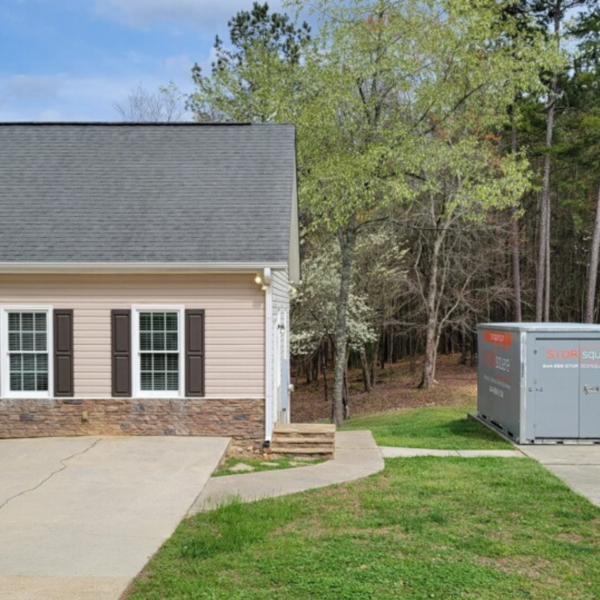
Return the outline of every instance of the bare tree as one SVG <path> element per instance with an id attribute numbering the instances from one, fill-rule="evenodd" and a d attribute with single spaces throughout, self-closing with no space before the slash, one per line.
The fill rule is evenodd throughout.
<path id="1" fill-rule="evenodd" d="M 140 82 L 128 95 L 126 100 L 122 103 L 115 103 L 114 107 L 124 122 L 178 122 L 187 120 L 183 95 L 174 83 L 170 82 L 167 86 L 161 86 L 155 91 L 149 91 Z"/>

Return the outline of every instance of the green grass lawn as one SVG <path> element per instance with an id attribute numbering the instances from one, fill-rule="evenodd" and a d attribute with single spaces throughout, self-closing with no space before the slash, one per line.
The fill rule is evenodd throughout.
<path id="1" fill-rule="evenodd" d="M 371 430 L 378 444 L 384 446 L 436 449 L 511 449 L 511 445 L 486 427 L 467 418 L 467 413 L 475 410 L 473 406 L 463 407 L 430 407 L 392 411 L 372 415 L 353 417 L 344 424 L 343 429 L 367 429 Z"/>
<path id="2" fill-rule="evenodd" d="M 385 471 L 358 482 L 250 504 L 235 503 L 184 521 L 132 586 L 129 600 L 184 600 L 188 599 L 259 600 L 432 600 L 597 600 L 600 596 L 600 510 L 572 492 L 536 462 L 526 459 L 467 459 L 423 457 L 387 460 Z"/>
<path id="3" fill-rule="evenodd" d="M 247 471 L 252 473 L 292 468 L 299 468 L 305 466 L 314 465 L 323 462 L 323 459 L 299 459 L 292 457 L 271 458 L 267 457 L 259 458 L 250 458 L 230 457 L 213 473 L 213 477 L 231 475 L 244 474 L 244 472 L 232 470 L 235 465 L 242 463 L 253 467 L 254 471 Z"/>

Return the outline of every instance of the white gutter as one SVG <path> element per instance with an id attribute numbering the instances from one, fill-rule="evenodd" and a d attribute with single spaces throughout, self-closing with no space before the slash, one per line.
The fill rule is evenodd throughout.
<path id="1" fill-rule="evenodd" d="M 50 262 L 46 263 L 38 262 L 16 262 L 0 263 L 0 273 L 73 273 L 77 274 L 92 273 L 203 273 L 216 273 L 220 272 L 233 273 L 244 273 L 250 271 L 262 271 L 265 267 L 265 262 L 125 262 L 121 263 L 115 262 Z M 266 268 L 286 268 L 286 262 L 272 263 Z"/>
<path id="2" fill-rule="evenodd" d="M 271 271 L 268 267 L 264 269 L 263 277 L 265 292 L 265 441 L 270 443 L 274 426 L 273 411 L 273 325 L 272 304 Z"/>

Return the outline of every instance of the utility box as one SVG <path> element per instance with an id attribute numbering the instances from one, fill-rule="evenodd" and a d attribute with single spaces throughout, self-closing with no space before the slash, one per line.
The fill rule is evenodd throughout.
<path id="1" fill-rule="evenodd" d="M 519 444 L 570 443 L 600 443 L 600 325 L 561 323 L 491 323 L 478 325 L 478 394 L 477 419 L 502 433 Z"/>

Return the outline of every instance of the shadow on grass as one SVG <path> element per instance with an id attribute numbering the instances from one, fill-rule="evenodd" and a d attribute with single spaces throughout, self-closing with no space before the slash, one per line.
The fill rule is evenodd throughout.
<path id="1" fill-rule="evenodd" d="M 442 431 L 450 435 L 463 437 L 471 440 L 494 441 L 498 441 L 502 439 L 496 433 L 477 422 L 467 418 L 462 419 L 456 419 L 440 425 L 437 427 Z"/>

